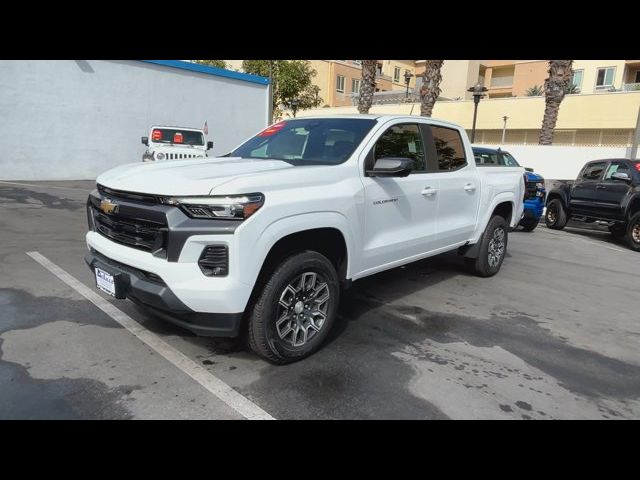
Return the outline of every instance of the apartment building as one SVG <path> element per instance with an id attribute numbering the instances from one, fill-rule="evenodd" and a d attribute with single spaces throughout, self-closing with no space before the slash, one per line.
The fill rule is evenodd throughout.
<path id="1" fill-rule="evenodd" d="M 361 60 L 309 60 L 317 74 L 312 81 L 314 85 L 319 86 L 319 95 L 323 100 L 323 106 L 333 107 L 353 105 L 355 96 L 359 94 L 362 76 Z M 377 64 L 376 87 L 376 92 L 383 92 L 406 89 L 405 73 L 410 75 L 409 87 L 412 91 L 416 85 L 416 60 L 378 60 Z M 225 60 L 229 69 L 242 71 L 242 60 Z"/>

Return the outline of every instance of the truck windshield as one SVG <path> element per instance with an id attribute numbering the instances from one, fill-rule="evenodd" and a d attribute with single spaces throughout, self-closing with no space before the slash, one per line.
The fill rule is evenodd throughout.
<path id="1" fill-rule="evenodd" d="M 153 143 L 168 144 L 180 145 L 180 144 L 196 146 L 204 146 L 204 137 L 202 132 L 169 128 L 154 128 L 152 131 L 151 140 Z"/>
<path id="2" fill-rule="evenodd" d="M 342 163 L 348 159 L 365 136 L 377 121 L 370 119 L 344 119 L 328 118 L 326 119 L 296 119 L 283 121 L 270 126 L 227 155 L 256 159 L 275 159 L 285 161 L 294 165 L 302 165 L 321 164 L 334 165 Z"/>

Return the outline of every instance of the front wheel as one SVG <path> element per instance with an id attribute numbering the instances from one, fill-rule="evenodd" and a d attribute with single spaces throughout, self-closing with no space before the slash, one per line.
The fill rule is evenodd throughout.
<path id="1" fill-rule="evenodd" d="M 506 220 L 500 216 L 494 216 L 490 220 L 482 237 L 477 259 L 465 259 L 467 264 L 478 276 L 487 277 L 495 275 L 500 269 L 504 259 L 506 252 L 508 240 L 508 226 Z"/>
<path id="2" fill-rule="evenodd" d="M 626 239 L 628 244 L 630 248 L 636 251 L 640 251 L 640 211 L 630 218 L 627 226 Z"/>
<path id="3" fill-rule="evenodd" d="M 335 320 L 340 296 L 339 279 L 334 266 L 325 256 L 313 251 L 306 251 L 294 255 L 284 260 L 277 266 L 261 289 L 253 305 L 248 323 L 248 338 L 250 348 L 258 355 L 276 364 L 284 364 L 294 362 L 310 355 L 320 348 Z"/>
<path id="4" fill-rule="evenodd" d="M 557 198 L 550 201 L 546 208 L 545 218 L 545 223 L 548 228 L 553 229 L 560 230 L 564 228 L 567 222 L 567 216 L 561 201 Z"/>
<path id="5" fill-rule="evenodd" d="M 524 232 L 530 232 L 534 230 L 537 226 L 539 222 L 539 219 L 535 219 L 527 218 L 529 219 L 523 219 L 520 223 L 521 226 Z"/>

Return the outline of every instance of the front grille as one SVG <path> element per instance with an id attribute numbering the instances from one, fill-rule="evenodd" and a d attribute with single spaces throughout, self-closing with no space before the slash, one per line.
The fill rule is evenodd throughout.
<path id="1" fill-rule="evenodd" d="M 156 252 L 165 248 L 165 233 L 167 230 L 166 225 L 152 221 L 130 218 L 122 218 L 117 215 L 107 215 L 100 211 L 94 207 L 90 207 L 93 211 L 93 218 L 96 231 L 108 238 L 118 243 L 142 250 L 152 252 Z"/>
<path id="2" fill-rule="evenodd" d="M 198 262 L 201 270 L 207 276 L 226 276 L 228 273 L 228 249 L 226 245 L 213 245 L 205 248 L 202 253 Z"/>
<path id="3" fill-rule="evenodd" d="M 201 158 L 205 158 L 203 156 L 192 154 L 184 154 L 172 153 L 168 153 L 166 158 L 170 160 L 179 159 Z"/>

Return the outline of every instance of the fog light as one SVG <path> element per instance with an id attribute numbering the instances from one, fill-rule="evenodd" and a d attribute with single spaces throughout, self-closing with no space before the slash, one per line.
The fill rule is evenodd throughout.
<path id="1" fill-rule="evenodd" d="M 213 245 L 205 247 L 198 261 L 198 265 L 205 276 L 211 276 L 220 277 L 228 275 L 228 247 L 225 245 Z"/>

